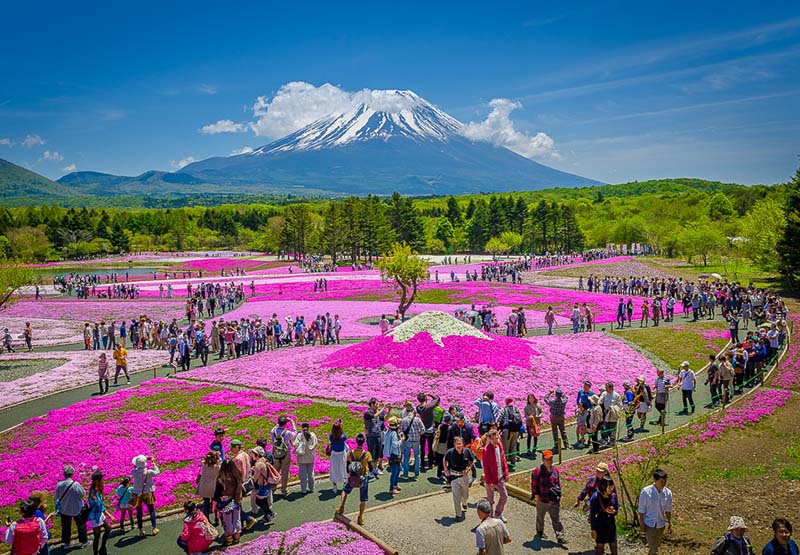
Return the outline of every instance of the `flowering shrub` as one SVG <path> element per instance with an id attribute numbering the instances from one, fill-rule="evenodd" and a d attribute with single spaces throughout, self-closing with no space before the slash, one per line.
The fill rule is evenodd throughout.
<path id="1" fill-rule="evenodd" d="M 181 373 L 180 377 L 218 383 L 238 384 L 285 394 L 361 402 L 373 396 L 390 403 L 401 403 L 422 391 L 433 392 L 441 396 L 443 403 L 470 406 L 485 390 L 492 390 L 499 396 L 511 395 L 522 401 L 528 393 L 535 393 L 540 399 L 551 389 L 560 387 L 569 394 L 578 390 L 583 380 L 621 382 L 644 373 L 648 380 L 655 377 L 655 368 L 651 361 L 621 342 L 600 333 L 586 333 L 573 335 L 544 336 L 529 340 L 496 337 L 491 341 L 469 338 L 444 338 L 441 348 L 426 334 L 422 334 L 394 350 L 391 338 L 381 337 L 353 346 L 329 346 L 283 349 L 263 353 Z M 506 353 L 494 348 L 486 350 L 489 344 L 502 346 Z"/>
<path id="2" fill-rule="evenodd" d="M 379 546 L 356 533 L 350 531 L 342 524 L 338 522 L 308 522 L 298 527 L 282 532 L 271 532 L 262 535 L 251 542 L 228 549 L 227 553 L 231 555 L 276 555 L 280 554 L 293 555 L 384 555 L 384 551 Z"/>
<path id="3" fill-rule="evenodd" d="M 99 351 L 53 351 L 49 352 L 20 352 L 3 356 L 4 360 L 68 359 L 67 361 L 52 369 L 29 376 L 3 383 L 3 394 L 0 398 L 0 408 L 37 398 L 66 389 L 97 383 Z M 166 364 L 167 360 L 165 351 L 147 350 L 130 350 L 128 356 L 128 369 L 129 373 L 142 371 Z M 107 357 L 112 379 L 114 372 L 114 361 L 109 350 Z"/>
<path id="4" fill-rule="evenodd" d="M 63 463 L 75 466 L 78 478 L 85 486 L 95 467 L 104 471 L 109 486 L 130 473 L 132 458 L 139 454 L 153 455 L 163 471 L 156 479 L 157 506 L 174 505 L 185 500 L 181 492 L 192 488 L 199 466 L 198 461 L 208 450 L 214 427 L 232 425 L 228 440 L 237 437 L 251 446 L 257 437 L 267 437 L 278 415 L 285 413 L 304 418 L 314 413 L 318 420 L 307 419 L 323 441 L 326 437 L 330 417 L 320 417 L 327 409 L 308 400 L 270 401 L 261 392 L 224 390 L 205 384 L 193 384 L 162 379 L 147 382 L 138 388 L 121 390 L 107 396 L 92 398 L 27 421 L 21 426 L 0 435 L 0 450 L 4 455 L 4 463 L 0 469 L 0 507 L 6 507 L 25 497 L 33 490 L 42 489 L 51 491 L 62 477 Z M 354 417 L 348 411 L 336 408 L 337 415 L 347 419 L 352 432 Z M 318 457 L 317 472 L 328 472 L 329 462 Z"/>

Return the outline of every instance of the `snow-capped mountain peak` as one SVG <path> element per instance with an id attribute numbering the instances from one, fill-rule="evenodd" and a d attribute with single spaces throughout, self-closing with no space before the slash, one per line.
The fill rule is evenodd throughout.
<path id="1" fill-rule="evenodd" d="M 449 137 L 460 132 L 462 124 L 410 90 L 365 90 L 353 95 L 353 107 L 343 112 L 329 115 L 279 140 L 262 147 L 247 155 L 252 156 L 301 150 L 315 150 L 345 145 L 354 141 L 366 141 L 378 139 L 388 141 L 394 138 L 403 138 L 417 142 L 441 141 L 446 142 Z"/>

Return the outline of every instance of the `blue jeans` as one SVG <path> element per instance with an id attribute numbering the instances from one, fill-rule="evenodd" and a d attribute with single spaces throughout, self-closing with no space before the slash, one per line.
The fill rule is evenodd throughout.
<path id="1" fill-rule="evenodd" d="M 576 334 L 578 333 L 579 329 L 579 322 L 573 322 L 573 333 Z"/>
<path id="2" fill-rule="evenodd" d="M 404 441 L 402 445 L 402 454 L 403 452 L 402 465 L 403 477 L 408 478 L 410 455 L 412 448 L 414 452 L 414 473 L 419 476 L 420 472 L 420 466 L 421 462 L 420 449 L 420 442 Z"/>
<path id="3" fill-rule="evenodd" d="M 548 324 L 548 335 L 553 335 L 553 324 Z"/>
<path id="4" fill-rule="evenodd" d="M 401 465 L 389 465 L 390 477 L 390 491 L 395 489 L 399 483 L 399 478 L 401 470 Z"/>

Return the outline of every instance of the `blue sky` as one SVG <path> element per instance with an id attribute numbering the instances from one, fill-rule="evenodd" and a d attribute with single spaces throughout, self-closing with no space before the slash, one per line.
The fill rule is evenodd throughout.
<path id="1" fill-rule="evenodd" d="M 5 6 L 0 28 L 3 44 L 0 59 L 0 156 L 54 178 L 74 168 L 132 175 L 151 169 L 172 170 L 184 161 L 223 154 L 268 143 L 272 137 L 247 130 L 258 96 L 268 103 L 285 84 L 300 81 L 319 86 L 329 82 L 345 91 L 392 88 L 412 90 L 463 122 L 483 122 L 493 110 L 489 102 L 502 98 L 508 107 L 501 122 L 523 142 L 544 136 L 552 140 L 547 149 L 529 154 L 546 165 L 609 182 L 688 176 L 753 184 L 787 181 L 800 161 L 800 2 L 556 2 L 459 3 L 198 2 L 12 3 Z M 208 134 L 199 129 L 220 120 L 231 120 L 243 132 Z"/>

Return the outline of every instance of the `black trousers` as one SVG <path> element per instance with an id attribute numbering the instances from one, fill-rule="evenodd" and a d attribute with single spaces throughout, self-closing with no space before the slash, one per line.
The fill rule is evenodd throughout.
<path id="1" fill-rule="evenodd" d="M 72 522 L 74 519 L 78 534 L 78 541 L 82 544 L 88 542 L 88 537 L 86 523 L 78 515 L 74 516 L 62 515 L 59 516 L 61 520 L 62 542 L 66 544 L 71 541 L 72 533 Z"/>

